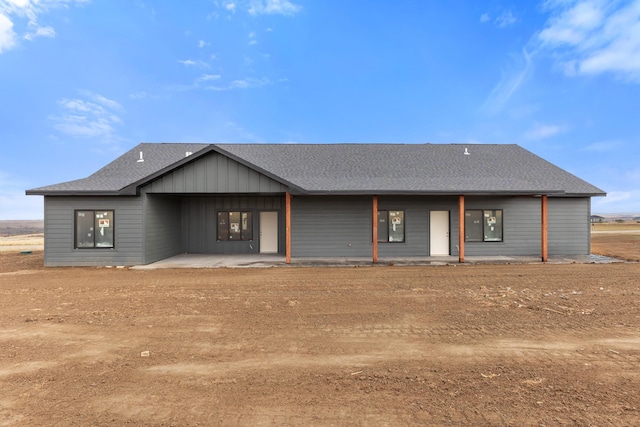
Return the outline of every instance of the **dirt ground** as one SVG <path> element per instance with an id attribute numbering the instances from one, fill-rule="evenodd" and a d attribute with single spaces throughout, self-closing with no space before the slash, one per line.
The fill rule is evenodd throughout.
<path id="1" fill-rule="evenodd" d="M 0 426 L 194 426 L 227 425 L 346 425 L 631 426 L 640 425 L 640 263 L 543 265 L 413 266 L 409 267 L 200 269 L 146 271 L 111 268 L 42 268 L 42 252 L 29 255 L 0 252 Z M 606 236 L 594 236 L 594 247 L 616 253 L 629 234 L 609 241 Z M 640 259 L 640 245 L 633 239 L 625 259 Z"/>

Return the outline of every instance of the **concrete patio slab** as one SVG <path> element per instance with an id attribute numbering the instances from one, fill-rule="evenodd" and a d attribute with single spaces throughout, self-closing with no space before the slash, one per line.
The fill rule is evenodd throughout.
<path id="1" fill-rule="evenodd" d="M 293 258 L 290 264 L 286 264 L 285 256 L 277 254 L 243 254 L 225 255 L 203 254 L 181 254 L 146 265 L 138 265 L 130 268 L 138 270 L 147 270 L 167 268 L 225 268 L 312 267 L 325 266 L 329 267 L 342 266 L 388 266 L 423 265 L 427 266 L 489 264 L 522 264 L 541 263 L 540 257 L 511 256 L 471 257 L 465 257 L 465 263 L 459 264 L 458 257 L 452 256 L 426 257 L 380 258 L 377 264 L 373 264 L 371 258 L 367 257 L 298 258 Z M 618 259 L 595 255 L 584 255 L 568 257 L 559 256 L 555 257 L 549 257 L 548 264 L 597 263 L 625 262 Z"/>

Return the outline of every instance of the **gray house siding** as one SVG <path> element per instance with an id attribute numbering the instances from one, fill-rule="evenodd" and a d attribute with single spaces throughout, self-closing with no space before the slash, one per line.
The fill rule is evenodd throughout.
<path id="1" fill-rule="evenodd" d="M 221 196 L 217 197 L 191 196 L 182 198 L 181 212 L 182 224 L 182 247 L 184 252 L 193 253 L 228 254 L 259 253 L 260 243 L 260 211 L 278 211 L 278 253 L 285 254 L 285 234 L 284 197 L 280 196 Z M 217 211 L 252 211 L 253 241 L 217 241 Z"/>
<path id="2" fill-rule="evenodd" d="M 508 197 L 504 198 L 492 197 L 465 197 L 465 209 L 503 209 L 503 242 L 465 242 L 465 256 L 529 256 L 541 254 L 541 199 L 532 197 Z"/>
<path id="3" fill-rule="evenodd" d="M 262 193 L 283 193 L 287 191 L 287 187 L 274 180 L 231 159 L 218 153 L 213 152 L 180 167 L 148 184 L 145 191 L 149 193 Z"/>
<path id="4" fill-rule="evenodd" d="M 405 243 L 379 242 L 378 247 L 379 257 L 398 257 L 429 256 L 430 251 L 429 220 L 431 211 L 450 211 L 449 243 L 451 256 L 459 253 L 457 246 L 458 240 L 458 198 L 454 196 L 450 197 L 410 196 L 380 196 L 378 200 L 378 210 L 405 210 Z"/>
<path id="5" fill-rule="evenodd" d="M 294 196 L 291 202 L 291 257 L 370 257 L 372 253 L 372 198 L 361 196 L 346 197 L 338 196 Z"/>
<path id="6" fill-rule="evenodd" d="M 143 263 L 142 252 L 142 235 L 143 231 L 142 216 L 142 200 L 138 197 L 64 197 L 44 196 L 45 216 L 44 222 L 45 230 L 45 266 L 94 266 L 117 265 L 131 265 Z M 114 210 L 115 249 L 75 249 L 74 241 L 75 235 L 74 224 L 75 210 Z"/>
<path id="7" fill-rule="evenodd" d="M 590 198 L 548 198 L 548 255 L 586 255 L 590 253 Z"/>
<path id="8" fill-rule="evenodd" d="M 541 199 L 537 197 L 527 197 L 485 198 L 467 197 L 465 203 L 465 209 L 503 209 L 503 242 L 465 242 L 465 255 L 472 256 L 528 256 L 541 254 Z M 589 230 L 589 198 L 560 198 L 548 197 L 548 255 L 581 255 L 590 253 Z"/>
<path id="9" fill-rule="evenodd" d="M 150 194 L 151 195 L 143 194 L 145 216 L 144 219 L 144 263 L 151 263 L 184 252 L 182 244 L 182 220 L 181 201 L 179 197 L 175 197 Z"/>

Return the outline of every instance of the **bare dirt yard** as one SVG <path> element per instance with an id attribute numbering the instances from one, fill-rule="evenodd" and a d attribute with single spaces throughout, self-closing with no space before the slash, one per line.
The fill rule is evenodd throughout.
<path id="1" fill-rule="evenodd" d="M 631 426 L 640 425 L 640 263 L 376 267 L 137 270 L 110 268 L 42 268 L 42 252 L 24 255 L 11 251 L 0 254 L 0 426 L 130 426 L 291 425 L 356 425 Z M 592 237 L 599 251 L 616 253 L 628 233 L 611 242 L 599 234 Z M 624 258 L 640 260 L 640 245 L 634 240 Z"/>

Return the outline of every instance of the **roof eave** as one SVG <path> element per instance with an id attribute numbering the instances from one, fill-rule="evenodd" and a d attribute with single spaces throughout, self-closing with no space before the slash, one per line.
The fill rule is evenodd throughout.
<path id="1" fill-rule="evenodd" d="M 546 190 L 542 191 L 538 190 L 508 191 L 481 191 L 475 190 L 445 191 L 431 190 L 427 191 L 419 190 L 381 190 L 369 189 L 367 190 L 342 190 L 338 191 L 330 190 L 323 190 L 296 192 L 292 192 L 293 195 L 307 195 L 311 196 L 320 195 L 413 195 L 436 196 L 457 196 L 461 195 L 478 196 L 529 196 L 552 195 L 567 195 L 563 190 Z M 580 196 L 588 197 L 588 195 L 575 195 Z"/>
<path id="2" fill-rule="evenodd" d="M 91 191 L 69 190 L 53 190 L 49 191 L 45 190 L 28 190 L 24 193 L 27 195 L 55 196 L 115 196 L 132 195 L 130 194 L 126 194 L 121 191 Z"/>

